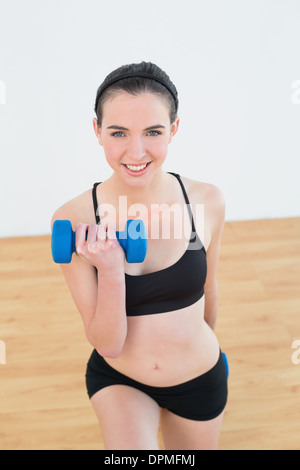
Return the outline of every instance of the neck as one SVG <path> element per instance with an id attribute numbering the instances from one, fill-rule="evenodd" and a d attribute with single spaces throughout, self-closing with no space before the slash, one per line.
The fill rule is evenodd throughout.
<path id="1" fill-rule="evenodd" d="M 147 182 L 146 184 L 142 184 L 141 181 L 134 181 L 131 185 L 124 181 L 115 171 L 112 176 L 107 181 L 108 187 L 111 189 L 112 193 L 127 197 L 128 204 L 133 204 L 138 203 L 146 205 L 146 206 L 155 203 L 161 203 L 165 198 L 169 192 L 169 186 L 168 181 L 170 176 L 160 168 Z"/>

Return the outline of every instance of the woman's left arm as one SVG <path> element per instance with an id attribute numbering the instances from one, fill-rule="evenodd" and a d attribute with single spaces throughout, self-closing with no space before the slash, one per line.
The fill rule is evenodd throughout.
<path id="1" fill-rule="evenodd" d="M 225 219 L 225 202 L 223 194 L 220 189 L 213 185 L 209 185 L 205 200 L 205 223 L 209 223 L 210 243 L 207 250 L 207 276 L 204 288 L 205 298 L 205 305 L 204 318 L 207 324 L 208 324 L 214 332 L 215 332 L 218 312 L 218 296 L 217 273 L 221 245 L 221 241 Z"/>

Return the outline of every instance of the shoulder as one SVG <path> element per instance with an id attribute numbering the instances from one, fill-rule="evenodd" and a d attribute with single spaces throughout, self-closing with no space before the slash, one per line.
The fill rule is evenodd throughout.
<path id="1" fill-rule="evenodd" d="M 226 207 L 224 194 L 220 188 L 213 184 L 182 177 L 182 181 L 186 186 L 187 191 L 190 197 L 190 202 L 193 204 L 203 204 L 204 206 L 205 216 L 206 222 L 209 222 L 211 229 L 211 233 L 219 229 L 223 226 L 225 218 L 225 213 Z"/>
<path id="2" fill-rule="evenodd" d="M 192 198 L 197 200 L 197 202 L 209 205 L 209 206 L 213 206 L 217 209 L 223 209 L 225 205 L 225 200 L 224 195 L 220 188 L 213 184 L 200 181 L 184 177 L 181 178 L 184 184 L 188 193 Z"/>
<path id="3" fill-rule="evenodd" d="M 52 217 L 51 222 L 51 229 L 55 220 L 70 220 L 74 230 L 77 224 L 82 223 L 91 224 L 95 223 L 95 219 L 93 203 L 92 194 L 92 189 L 90 189 L 77 196 L 56 209 Z"/>

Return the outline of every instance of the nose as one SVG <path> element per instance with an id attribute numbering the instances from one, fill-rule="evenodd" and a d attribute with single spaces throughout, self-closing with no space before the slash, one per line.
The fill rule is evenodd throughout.
<path id="1" fill-rule="evenodd" d="M 127 156 L 131 163 L 138 162 L 142 160 L 143 160 L 146 155 L 146 151 L 143 140 L 142 138 L 132 138 L 129 143 L 128 145 L 127 152 Z"/>

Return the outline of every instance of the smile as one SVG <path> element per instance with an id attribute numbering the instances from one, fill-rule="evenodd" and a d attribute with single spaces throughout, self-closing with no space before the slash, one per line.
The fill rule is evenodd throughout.
<path id="1" fill-rule="evenodd" d="M 150 165 L 151 165 L 151 161 L 143 165 L 133 165 L 123 164 L 124 168 L 126 169 L 129 174 L 134 175 L 141 175 L 145 173 Z"/>
<path id="2" fill-rule="evenodd" d="M 129 169 L 133 171 L 139 171 L 144 169 L 145 167 L 146 169 L 147 164 L 138 166 L 129 165 L 125 164 L 125 166 Z"/>

